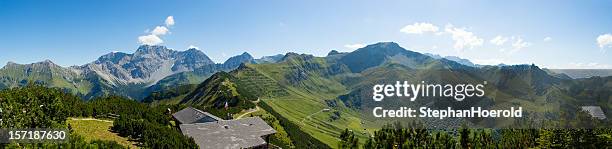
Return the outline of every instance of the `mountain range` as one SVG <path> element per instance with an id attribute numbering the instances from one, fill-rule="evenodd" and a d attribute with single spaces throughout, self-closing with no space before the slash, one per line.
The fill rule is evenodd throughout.
<path id="1" fill-rule="evenodd" d="M 230 58 L 223 63 L 215 64 L 206 54 L 194 48 L 183 51 L 177 51 L 161 46 L 140 45 L 133 54 L 118 52 L 113 52 L 100 56 L 97 60 L 80 66 L 62 67 L 49 60 L 30 64 L 19 64 L 8 62 L 0 71 L 0 88 L 6 88 L 26 85 L 30 83 L 45 84 L 52 87 L 58 87 L 82 96 L 87 99 L 112 94 L 121 95 L 140 100 L 150 95 L 150 93 L 189 84 L 199 84 L 214 73 L 221 71 L 231 71 L 243 63 L 262 64 L 270 64 L 277 63 L 299 54 L 293 53 L 265 56 L 259 59 L 254 59 L 250 54 L 245 52 L 239 55 Z M 488 66 L 475 64 L 468 60 L 453 56 L 443 56 L 427 53 L 423 54 L 407 50 L 394 43 L 389 42 L 370 45 L 352 52 L 340 52 L 333 50 L 325 57 L 339 64 L 331 66 L 340 71 L 344 67 L 348 68 L 351 73 L 359 73 L 370 67 L 379 66 L 385 63 L 396 63 L 414 69 L 427 68 L 426 66 L 433 62 L 454 62 L 453 66 L 466 66 L 470 68 L 484 68 Z M 576 70 L 542 69 L 550 75 L 565 79 L 572 78 L 585 78 L 593 76 L 609 76 L 609 70 Z"/>
<path id="2" fill-rule="evenodd" d="M 279 111 L 287 112 L 287 115 L 295 115 L 296 112 L 308 115 L 310 109 L 300 109 L 301 106 L 319 107 L 317 109 L 337 108 L 355 112 L 366 111 L 381 104 L 372 101 L 372 87 L 376 84 L 392 84 L 398 81 L 459 84 L 488 82 L 486 96 L 472 99 L 461 102 L 455 102 L 452 98 L 434 97 L 424 97 L 416 102 L 407 102 L 398 98 L 390 97 L 388 102 L 383 102 L 381 106 L 390 107 L 401 105 L 464 108 L 468 106 L 478 106 L 495 109 L 500 109 L 512 106 L 522 106 L 532 114 L 531 118 L 540 122 L 551 117 L 559 117 L 560 112 L 572 115 L 579 106 L 596 105 L 600 106 L 607 111 L 612 101 L 612 96 L 605 91 L 611 87 L 610 77 L 596 77 L 584 79 L 573 79 L 564 75 L 554 74 L 535 65 L 489 66 L 472 67 L 446 58 L 436 58 L 404 49 L 395 43 L 385 42 L 366 46 L 349 53 L 331 52 L 325 57 L 317 57 L 305 54 L 288 53 L 276 63 L 256 64 L 245 64 L 230 72 L 230 79 L 213 81 L 209 79 L 191 90 L 188 96 L 180 98 L 180 103 L 194 103 L 208 105 L 200 101 L 217 104 L 228 99 L 210 98 L 202 95 L 203 91 L 212 93 L 223 92 L 224 90 L 210 92 L 210 87 L 231 85 L 236 95 L 250 95 L 254 98 L 263 98 L 274 99 L 267 103 L 275 104 Z M 494 123 L 490 121 L 475 120 L 470 122 L 476 125 L 483 125 L 489 127 L 506 127 L 517 123 Z M 454 127 L 459 125 L 459 121 L 452 122 L 446 121 L 432 121 L 429 126 L 446 127 Z M 368 113 L 362 114 L 351 113 L 361 120 L 366 120 Z M 600 80 L 604 82 L 595 83 L 591 80 Z M 334 105 L 328 103 L 339 103 L 343 106 Z M 583 94 L 595 94 L 589 96 Z"/>
<path id="3" fill-rule="evenodd" d="M 464 124 L 476 127 L 485 127 L 506 128 L 510 127 L 537 128 L 559 125 L 560 119 L 571 119 L 582 106 L 600 106 L 609 118 L 609 112 L 612 105 L 612 77 L 596 77 L 576 79 L 541 68 L 533 64 L 523 65 L 471 66 L 446 58 L 438 58 L 405 49 L 393 42 L 380 42 L 346 53 L 333 51 L 323 58 L 306 54 L 288 53 L 275 62 L 261 63 L 246 63 L 228 73 L 220 72 L 198 85 L 190 88 L 182 94 L 174 94 L 165 98 L 152 98 L 154 102 L 175 101 L 170 103 L 218 107 L 223 103 L 233 100 L 238 103 L 259 98 L 265 106 L 292 123 L 299 125 L 301 130 L 331 146 L 335 145 L 335 139 L 345 128 L 361 132 L 371 128 L 377 129 L 398 119 L 379 119 L 371 117 L 372 107 L 381 106 L 390 109 L 400 106 L 420 107 L 424 106 L 436 109 L 451 107 L 455 109 L 464 109 L 470 107 L 481 107 L 489 109 L 506 109 L 510 107 L 523 107 L 525 118 L 498 119 L 480 119 L 476 118 L 456 119 L 420 119 L 430 128 L 457 128 Z M 421 97 L 414 102 L 396 97 L 385 98 L 385 102 L 373 102 L 372 97 L 372 87 L 376 84 L 392 84 L 397 81 L 420 82 L 447 84 L 474 84 L 487 82 L 485 96 L 470 98 L 460 102 L 448 97 Z M 362 132 L 359 137 L 367 138 L 367 132 Z M 243 96 L 242 101 L 238 97 Z"/>
<path id="4" fill-rule="evenodd" d="M 222 64 L 216 64 L 204 53 L 196 49 L 189 49 L 185 51 L 177 51 L 161 46 L 157 46 L 141 45 L 134 53 L 130 54 L 119 52 L 115 52 L 109 53 L 100 57 L 94 61 L 80 66 L 64 67 L 59 66 L 48 60 L 41 62 L 29 64 L 18 64 L 10 62 L 0 70 L 0 88 L 22 86 L 31 83 L 44 84 L 53 87 L 58 87 L 80 95 L 88 99 L 109 94 L 114 94 L 126 96 L 135 99 L 141 99 L 147 96 L 154 89 L 179 84 L 187 84 L 191 83 L 196 84 L 204 80 L 216 72 L 221 71 L 228 71 L 237 67 L 242 63 L 251 63 L 255 61 L 252 56 L 246 52 L 240 55 L 232 57 Z"/>
<path id="5" fill-rule="evenodd" d="M 222 113 L 213 109 L 224 108 L 227 103 L 233 112 L 237 113 L 252 107 L 254 101 L 272 113 L 281 117 L 284 123 L 288 122 L 301 126 L 298 128 L 331 147 L 335 145 L 337 136 L 345 129 L 360 131 L 370 128 L 377 128 L 392 121 L 379 120 L 368 116 L 374 106 L 425 106 L 435 108 L 442 108 L 450 106 L 461 108 L 476 106 L 493 109 L 503 109 L 514 106 L 522 106 L 528 115 L 528 119 L 423 119 L 428 127 L 437 128 L 457 127 L 463 124 L 491 127 L 507 127 L 529 125 L 533 127 L 542 126 L 544 120 L 558 120 L 563 116 L 572 117 L 581 106 L 600 106 L 609 118 L 612 105 L 612 77 L 595 77 L 575 79 L 565 74 L 542 68 L 535 65 L 501 65 L 493 66 L 472 64 L 469 60 L 456 57 L 444 57 L 407 50 L 392 42 L 380 42 L 363 47 L 351 52 L 330 51 L 327 56 L 319 57 L 307 54 L 290 53 L 254 59 L 248 52 L 235 56 L 220 64 L 213 63 L 205 54 L 198 50 L 175 51 L 162 46 L 141 46 L 132 54 L 115 52 L 102 56 L 96 61 L 80 66 L 62 67 L 48 61 L 22 65 L 10 63 L 0 70 L 0 89 L 26 85 L 30 83 L 42 84 L 53 87 L 58 87 L 82 96 L 88 99 L 111 94 L 126 96 L 138 100 L 160 104 L 181 104 L 207 108 L 215 113 Z M 485 96 L 457 102 L 452 99 L 440 97 L 424 97 L 414 102 L 391 97 L 385 100 L 390 102 L 377 103 L 372 100 L 372 87 L 376 84 L 392 84 L 398 81 L 421 82 L 448 84 L 474 84 L 487 82 Z M 359 133 L 357 137 L 367 138 L 367 132 Z"/>

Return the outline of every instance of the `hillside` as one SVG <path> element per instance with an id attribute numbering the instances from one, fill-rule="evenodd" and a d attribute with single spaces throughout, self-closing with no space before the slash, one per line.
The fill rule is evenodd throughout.
<path id="1" fill-rule="evenodd" d="M 30 64 L 23 65 L 10 62 L 1 69 L 0 70 L 0 87 L 4 86 L 3 88 L 22 86 L 24 86 L 30 83 L 43 84 L 53 87 L 63 88 L 74 93 L 83 95 L 88 94 L 88 91 L 92 89 L 93 85 L 87 80 L 86 76 L 81 76 L 79 70 L 68 68 L 64 68 L 55 64 L 47 59 L 46 61 Z"/>

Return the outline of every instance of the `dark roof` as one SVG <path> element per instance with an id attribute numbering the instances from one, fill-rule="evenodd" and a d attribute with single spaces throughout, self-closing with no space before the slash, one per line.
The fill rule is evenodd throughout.
<path id="1" fill-rule="evenodd" d="M 221 119 L 211 114 L 191 107 L 188 107 L 184 109 L 173 114 L 173 117 L 181 124 L 204 123 L 209 122 L 213 122 L 221 120 Z"/>
<path id="2" fill-rule="evenodd" d="M 259 117 L 248 117 L 250 118 L 245 118 L 233 120 L 223 120 L 215 122 L 188 124 L 182 124 L 179 126 L 183 134 L 193 138 L 200 148 L 207 149 L 221 149 L 248 148 L 261 146 L 266 144 L 265 140 L 261 137 L 276 133 L 276 130 L 275 130 Z"/>
<path id="3" fill-rule="evenodd" d="M 605 119 L 607 118 L 605 114 L 601 108 L 600 106 L 582 106 L 581 109 L 589 114 L 593 117 L 600 119 Z"/>

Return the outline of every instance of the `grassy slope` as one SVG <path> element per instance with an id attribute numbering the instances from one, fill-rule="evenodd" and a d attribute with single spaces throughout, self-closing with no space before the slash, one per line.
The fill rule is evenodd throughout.
<path id="1" fill-rule="evenodd" d="M 291 141 L 289 138 L 288 134 L 285 130 L 280 124 L 278 120 L 274 118 L 274 116 L 262 109 L 252 113 L 245 116 L 244 117 L 258 116 L 262 118 L 272 127 L 278 132 L 276 133 L 275 133 L 272 138 L 271 143 L 278 146 L 287 146 L 285 147 L 292 146 Z"/>
<path id="2" fill-rule="evenodd" d="M 249 65 L 264 76 L 268 77 L 280 86 L 287 92 L 287 95 L 281 96 L 273 96 L 262 99 L 277 112 L 294 123 L 302 126 L 301 129 L 316 138 L 332 147 L 337 147 L 339 133 L 346 128 L 351 129 L 355 132 L 359 132 L 360 140 L 364 140 L 372 130 L 364 129 L 361 124 L 362 120 L 357 112 L 353 110 L 349 110 L 341 106 L 335 109 L 341 111 L 341 120 L 329 121 L 330 112 L 318 112 L 325 108 L 329 108 L 324 101 L 326 99 L 334 99 L 339 95 L 347 93 L 347 88 L 329 76 L 323 76 L 315 70 L 306 71 L 307 76 L 305 80 L 296 81 L 292 80 L 291 76 L 296 74 L 294 71 L 307 68 L 296 68 L 296 66 L 306 66 L 305 61 L 301 61 L 297 59 L 290 59 L 290 60 L 272 65 L 273 64 Z M 499 108 L 505 108 L 518 105 L 522 106 L 527 110 L 534 112 L 541 116 L 546 112 L 550 113 L 556 111 L 560 108 L 559 101 L 570 101 L 575 100 L 559 92 L 558 87 L 547 88 L 544 95 L 536 95 L 533 88 L 531 74 L 527 74 L 528 78 L 521 78 L 521 80 L 509 80 L 506 86 L 510 86 L 510 90 L 501 91 L 493 87 L 488 89 L 488 96 L 498 100 L 495 106 Z M 414 80 L 447 80 L 443 82 L 479 82 L 480 79 L 461 73 L 456 73 L 442 68 L 442 71 L 417 71 Z M 308 62 L 321 64 L 322 67 L 329 66 L 320 58 L 315 58 Z M 439 64 L 435 63 L 430 63 L 426 68 L 433 67 L 425 70 L 438 70 Z M 527 97 L 519 98 L 510 95 L 517 91 L 521 91 Z M 548 93 L 557 96 L 553 102 L 546 102 Z M 397 77 L 389 77 L 387 72 L 381 78 L 403 78 L 405 73 L 400 73 Z M 498 123 L 504 126 L 508 126 L 513 124 L 512 122 Z M 372 81 L 373 77 L 365 80 Z"/>
<path id="3" fill-rule="evenodd" d="M 112 122 L 93 119 L 68 119 L 66 123 L 70 124 L 74 132 L 81 136 L 83 136 L 86 141 L 97 140 L 104 140 L 115 141 L 120 144 L 127 147 L 134 148 L 138 148 L 134 145 L 135 142 L 130 141 L 126 138 L 118 136 L 118 134 L 111 132 L 110 129 L 113 124 Z"/>
<path id="4" fill-rule="evenodd" d="M 8 87 L 14 87 L 19 86 L 22 81 L 24 80 L 28 82 L 35 82 L 40 81 L 48 84 L 49 86 L 62 88 L 70 90 L 75 93 L 86 94 L 92 88 L 91 83 L 86 80 L 80 76 L 76 73 L 68 69 L 52 64 L 36 63 L 24 65 L 16 64 L 12 64 L 1 69 L 0 70 L 0 75 L 6 78 L 0 79 L 0 83 L 1 83 Z"/>
<path id="5" fill-rule="evenodd" d="M 295 70 L 292 64 L 304 62 L 297 60 L 278 65 L 278 63 L 274 65 L 270 64 L 250 65 L 252 67 L 262 75 L 274 81 L 274 83 L 259 83 L 262 84 L 279 84 L 287 93 L 286 95 L 274 96 L 263 98 L 263 102 L 265 102 L 272 107 L 275 111 L 294 123 L 300 126 L 302 130 L 330 146 L 331 147 L 337 147 L 338 137 L 342 131 L 346 128 L 361 132 L 365 129 L 361 127 L 360 122 L 359 113 L 339 106 L 337 110 L 341 111 L 341 119 L 333 121 L 329 120 L 331 112 L 320 112 L 326 108 L 331 108 L 326 105 L 324 100 L 329 99 L 334 99 L 338 96 L 347 92 L 346 88 L 338 82 L 320 76 L 316 73 L 310 73 L 307 79 L 294 84 L 289 84 L 290 80 L 286 80 L 288 74 Z M 314 62 L 327 66 L 322 58 L 315 58 Z M 360 133 L 360 140 L 364 140 L 368 135 Z"/>

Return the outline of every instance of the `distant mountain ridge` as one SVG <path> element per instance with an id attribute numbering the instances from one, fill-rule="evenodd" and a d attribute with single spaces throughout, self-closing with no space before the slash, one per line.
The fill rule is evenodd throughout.
<path id="1" fill-rule="evenodd" d="M 480 67 L 484 65 L 480 65 L 472 63 L 470 60 L 461 58 L 456 56 L 446 56 L 442 57 L 442 56 L 436 54 L 426 53 L 424 54 L 426 55 L 436 59 L 444 59 L 442 58 L 449 60 L 454 61 L 461 64 L 472 67 Z"/>
<path id="2" fill-rule="evenodd" d="M 119 52 L 112 52 L 101 56 L 95 61 L 80 66 L 62 67 L 53 63 L 49 60 L 30 64 L 18 64 L 10 62 L 0 69 L 0 88 L 6 88 L 26 85 L 30 83 L 44 84 L 51 87 L 58 87 L 85 97 L 90 98 L 111 94 L 116 94 L 138 99 L 142 99 L 155 89 L 149 89 L 160 81 L 179 74 L 189 72 L 199 72 L 192 75 L 187 79 L 203 80 L 214 73 L 220 71 L 229 71 L 237 67 L 242 63 L 254 63 L 255 61 L 251 55 L 246 52 L 240 55 L 231 58 L 222 64 L 216 64 L 205 54 L 199 50 L 193 48 L 185 51 L 177 51 L 161 46 L 140 45 L 135 52 L 131 54 Z M 190 81 L 183 81 L 182 83 Z"/>
<path id="3" fill-rule="evenodd" d="M 390 60 L 402 63 L 409 67 L 418 67 L 415 65 L 419 65 L 427 62 L 428 61 L 433 61 L 434 59 L 428 56 L 421 54 L 417 52 L 407 50 L 401 47 L 397 43 L 389 42 L 382 42 L 370 45 L 365 47 L 358 49 L 343 56 L 340 60 L 343 64 L 347 65 L 351 71 L 356 72 L 360 72 L 368 68 L 380 65 L 384 63 L 385 61 Z"/>
<path id="4" fill-rule="evenodd" d="M 367 69 L 378 69 L 382 67 L 406 69 L 425 69 L 446 71 L 447 69 L 469 73 L 474 76 L 480 76 L 491 79 L 509 69 L 513 71 L 523 69 L 516 66 L 487 66 L 474 64 L 468 60 L 452 56 L 442 57 L 438 55 L 416 52 L 405 49 L 392 42 L 379 42 L 356 50 L 352 52 L 340 52 L 333 50 L 324 58 L 325 64 L 317 57 L 306 54 L 290 53 L 263 57 L 259 59 L 255 59 L 247 52 L 231 57 L 223 63 L 215 63 L 203 52 L 194 48 L 183 51 L 178 51 L 162 46 L 155 46 L 143 45 L 138 47 L 134 53 L 113 52 L 100 56 L 97 60 L 80 66 L 62 67 L 55 64 L 49 60 L 30 64 L 18 64 L 10 62 L 0 69 L 0 89 L 26 85 L 30 83 L 44 84 L 51 87 L 58 87 L 82 96 L 87 99 L 112 94 L 124 96 L 139 100 L 145 98 L 151 93 L 190 84 L 199 84 L 214 74 L 220 71 L 230 72 L 245 63 L 272 65 L 278 63 L 290 64 L 291 68 L 300 68 L 291 70 L 283 81 L 290 83 L 299 83 L 310 78 L 311 72 L 326 77 L 341 74 L 341 78 L 361 73 L 375 73 Z M 571 79 L 566 75 L 545 69 L 544 71 L 534 71 L 539 77 L 548 76 L 563 79 Z M 349 83 L 360 81 L 348 79 L 340 81 L 350 87 L 359 86 L 365 86 L 364 82 L 355 84 Z M 549 74 L 544 76 L 540 73 L 545 72 Z M 316 87 L 328 87 L 321 85 Z"/>
<path id="5" fill-rule="evenodd" d="M 113 52 L 100 57 L 98 60 L 80 67 L 78 68 L 86 72 L 92 72 L 98 75 L 115 86 L 121 85 L 138 84 L 142 84 L 151 85 L 164 78 L 170 75 L 186 71 L 192 71 L 197 68 L 215 63 L 210 58 L 200 51 L 195 49 L 190 49 L 186 51 L 175 51 L 162 46 L 153 46 L 143 45 L 138 48 L 134 54 L 129 54 Z"/>
<path id="6" fill-rule="evenodd" d="M 551 71 L 555 73 L 558 73 L 567 75 L 567 76 L 575 79 L 582 78 L 588 78 L 596 76 L 603 77 L 612 76 L 612 69 L 548 69 Z"/>

